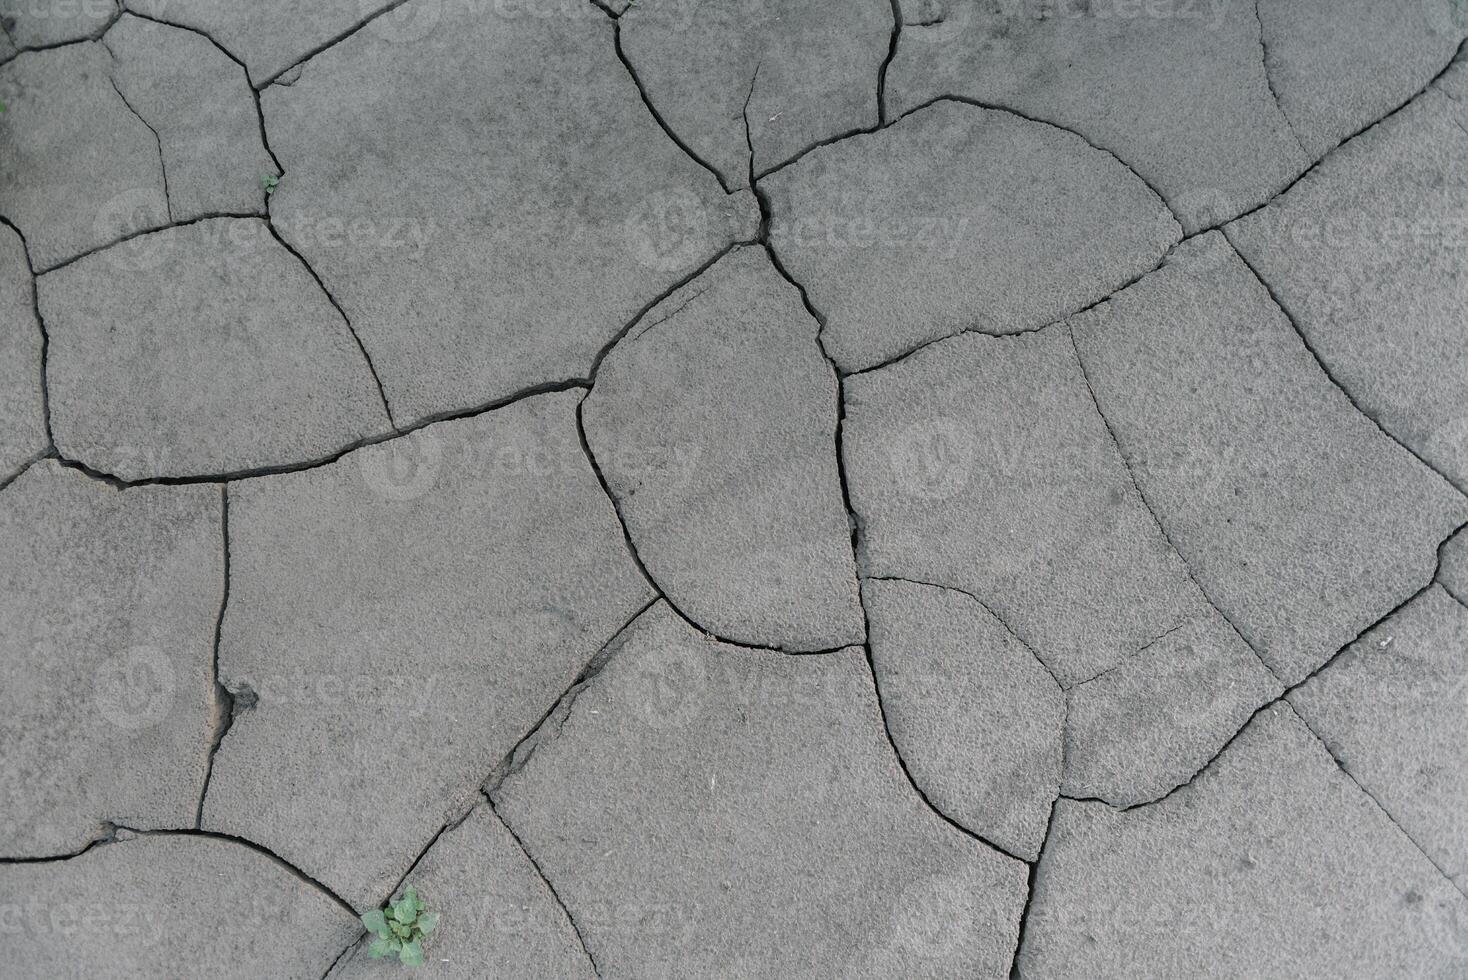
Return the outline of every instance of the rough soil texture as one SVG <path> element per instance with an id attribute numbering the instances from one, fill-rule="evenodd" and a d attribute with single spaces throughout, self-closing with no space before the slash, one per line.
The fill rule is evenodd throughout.
<path id="1" fill-rule="evenodd" d="M 1468 977 L 1468 9 L 1461 0 L 810 0 L 495 0 L 0 0 L 0 976 L 365 979 L 408 974 L 374 952 L 360 917 L 414 889 L 439 918 L 415 975 L 452 978 L 930 978 L 1431 978 Z"/>

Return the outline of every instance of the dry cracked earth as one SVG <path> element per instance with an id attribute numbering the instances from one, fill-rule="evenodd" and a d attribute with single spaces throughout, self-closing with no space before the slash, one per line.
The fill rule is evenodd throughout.
<path id="1" fill-rule="evenodd" d="M 404 968 L 368 957 L 359 917 L 412 883 L 441 917 L 422 975 L 474 978 L 1468 977 L 1468 5 L 1455 0 L 412 0 L 0 0 L 0 977 L 376 977 Z"/>

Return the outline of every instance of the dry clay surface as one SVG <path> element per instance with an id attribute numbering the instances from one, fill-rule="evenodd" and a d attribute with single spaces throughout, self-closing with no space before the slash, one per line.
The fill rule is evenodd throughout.
<path id="1" fill-rule="evenodd" d="M 449 978 L 1432 978 L 1468 977 L 1468 10 L 1459 0 L 848 0 L 502 0 L 0 0 L 0 977 L 362 978 L 394 976 L 358 917 L 414 890 L 439 917 L 417 975 Z"/>

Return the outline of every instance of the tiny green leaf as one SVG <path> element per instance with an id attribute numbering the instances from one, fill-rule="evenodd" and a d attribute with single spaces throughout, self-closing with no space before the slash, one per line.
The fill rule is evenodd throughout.
<path id="1" fill-rule="evenodd" d="M 417 914 L 416 901 L 410 896 L 406 896 L 394 906 L 394 916 L 400 922 L 406 925 L 410 925 L 416 920 Z"/>
<path id="2" fill-rule="evenodd" d="M 375 959 L 385 957 L 392 949 L 392 941 L 386 938 L 378 936 L 370 943 L 368 949 L 368 956 Z"/>
<path id="3" fill-rule="evenodd" d="M 424 957 L 421 944 L 415 940 L 404 944 L 399 954 L 401 963 L 408 966 L 420 966 L 424 961 Z"/>
<path id="4" fill-rule="evenodd" d="M 430 935 L 436 928 L 439 916 L 437 912 L 424 912 L 418 916 L 417 925 L 420 933 L 425 936 Z"/>
<path id="5" fill-rule="evenodd" d="M 374 909 L 360 916 L 363 925 L 370 932 L 378 936 L 385 936 L 388 931 L 383 910 L 379 909 Z"/>

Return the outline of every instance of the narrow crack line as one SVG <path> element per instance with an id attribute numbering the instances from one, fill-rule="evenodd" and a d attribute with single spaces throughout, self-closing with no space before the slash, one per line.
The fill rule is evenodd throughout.
<path id="1" fill-rule="evenodd" d="M 1460 885 L 1422 846 L 1396 819 L 1391 812 L 1341 761 L 1328 741 L 1315 731 L 1306 719 L 1291 702 L 1285 701 L 1288 708 L 1321 746 L 1344 776 L 1363 794 L 1444 879 L 1452 888 L 1465 898 L 1468 898 L 1468 889 Z"/>
<path id="2" fill-rule="evenodd" d="M 1068 690 L 1076 690 L 1128 665 L 1138 659 L 1154 646 L 1193 623 L 1195 619 L 1189 618 L 1168 629 L 1123 657 L 1116 663 L 1087 678 L 1074 683 Z"/>
<path id="3" fill-rule="evenodd" d="M 1368 412 L 1334 374 L 1310 340 L 1282 298 L 1262 276 L 1257 268 L 1239 249 L 1227 227 L 1221 229 L 1226 242 L 1267 293 L 1270 299 L 1283 315 L 1306 350 L 1327 379 L 1346 399 L 1359 414 L 1372 423 L 1380 433 L 1461 494 L 1468 494 L 1468 488 L 1461 487 L 1388 430 L 1372 413 Z"/>
<path id="4" fill-rule="evenodd" d="M 215 474 L 155 477 L 126 480 L 63 455 L 53 449 L 41 458 L 54 458 L 61 465 L 119 489 L 150 486 L 179 486 L 223 483 L 307 471 L 331 464 L 360 449 L 378 445 L 408 436 L 422 429 L 440 422 L 466 419 L 507 407 L 525 399 L 548 393 L 588 389 L 590 382 L 586 378 L 574 378 L 563 381 L 549 382 L 530 386 L 503 397 L 462 411 L 430 416 L 398 429 L 359 439 L 325 456 L 304 462 L 250 468 Z"/>
<path id="5" fill-rule="evenodd" d="M 1114 451 L 1137 497 L 1171 550 L 1177 557 L 1189 579 L 1202 597 L 1252 653 L 1272 678 L 1283 687 L 1283 682 L 1272 666 L 1262 655 L 1259 648 L 1224 611 L 1205 586 L 1187 558 L 1172 537 L 1143 489 L 1110 421 L 1101 408 L 1076 339 L 1073 327 L 1067 325 L 1067 332 L 1080 374 L 1094 408 L 1107 432 Z"/>
<path id="6" fill-rule="evenodd" d="M 355 919 L 357 914 L 353 907 L 332 890 L 265 846 L 247 838 L 231 834 L 194 828 L 166 829 L 140 829 L 104 820 L 102 834 L 75 852 L 50 857 L 30 858 L 0 858 L 0 863 L 22 864 L 57 863 L 72 860 L 100 847 L 126 844 L 128 839 L 118 836 L 123 833 L 135 837 L 199 837 L 237 844 L 267 857 L 301 881 L 311 886 L 333 901 Z"/>
<path id="7" fill-rule="evenodd" d="M 886 102 L 886 80 L 889 69 L 894 60 L 898 49 L 903 22 L 900 0 L 889 0 L 893 18 L 893 24 L 888 50 L 878 70 L 876 99 L 877 103 L 878 127 L 885 126 L 888 121 L 888 112 Z"/>
<path id="8" fill-rule="evenodd" d="M 258 91 L 272 84 L 278 79 L 315 58 L 358 32 L 373 21 L 397 9 L 410 0 L 393 0 L 388 4 L 361 19 L 352 26 L 313 48 L 297 60 L 253 87 Z"/>
<path id="9" fill-rule="evenodd" d="M 755 154 L 752 139 L 752 134 L 749 119 L 749 108 L 763 60 L 757 62 L 754 71 L 751 76 L 749 87 L 742 109 L 742 118 L 746 145 L 748 153 L 747 178 L 751 191 L 755 189 L 756 179 L 754 168 L 754 158 Z M 763 211 L 761 216 L 763 224 Z"/>
<path id="10" fill-rule="evenodd" d="M 55 450 L 55 440 L 52 428 L 48 372 L 47 368 L 50 349 L 49 333 L 39 307 L 38 276 L 30 254 L 28 241 L 20 228 L 4 215 L 0 215 L 0 223 L 11 230 L 20 240 L 30 275 L 30 295 L 32 307 L 41 341 L 41 356 L 39 368 L 39 387 L 44 430 L 47 438 L 47 448 L 37 459 L 44 458 Z M 6 485 L 21 474 L 16 473 Z"/>
<path id="11" fill-rule="evenodd" d="M 1199 233 L 1215 229 L 1222 229 L 1228 224 L 1249 216 L 1269 206 L 1296 186 L 1310 177 L 1328 160 L 1347 145 L 1383 124 L 1411 105 L 1428 90 L 1434 88 L 1442 78 L 1464 54 L 1468 44 L 1468 38 L 1464 39 L 1454 53 L 1437 73 L 1424 85 L 1386 113 L 1363 126 L 1347 136 L 1308 166 L 1298 175 L 1264 202 L 1239 214 L 1233 218 L 1221 221 L 1207 229 L 1201 229 Z"/>
<path id="12" fill-rule="evenodd" d="M 354 938 L 346 944 L 333 960 L 319 980 L 326 980 L 337 967 L 340 963 L 356 946 L 360 940 L 360 936 Z"/>
<path id="13" fill-rule="evenodd" d="M 871 676 L 874 694 L 884 734 L 898 766 L 911 789 L 926 809 L 959 833 L 1021 864 L 1030 865 L 1035 863 L 1020 856 L 951 818 L 932 802 L 922 787 L 914 777 L 893 735 L 882 694 L 880 677 L 875 664 L 870 641 L 870 625 L 864 602 L 858 592 L 858 598 L 862 611 L 864 627 L 869 639 L 862 646 L 865 661 Z"/>
<path id="14" fill-rule="evenodd" d="M 940 102 L 951 102 L 964 104 L 991 111 L 1002 112 L 1033 123 L 1047 126 L 1076 137 L 1093 149 L 1108 156 L 1128 172 L 1154 195 L 1178 227 L 1179 239 L 1184 235 L 1184 224 L 1168 200 L 1153 183 L 1114 151 L 1093 141 L 1080 131 L 1053 121 L 1026 113 L 1004 104 L 987 102 L 969 97 L 957 95 L 941 95 L 926 101 L 903 113 L 893 122 L 897 122 Z"/>
<path id="15" fill-rule="evenodd" d="M 661 595 L 655 595 L 630 616 L 587 661 L 572 682 L 494 767 L 481 785 L 480 792 L 491 799 L 507 779 L 523 769 L 540 743 L 542 733 L 551 719 L 559 714 L 567 716 L 580 691 L 602 671 L 626 633 L 639 618 L 660 601 L 665 601 Z"/>
<path id="16" fill-rule="evenodd" d="M 1299 681 L 1285 687 L 1279 696 L 1259 706 L 1249 717 L 1197 771 L 1184 782 L 1153 799 L 1118 807 L 1108 801 L 1095 797 L 1062 797 L 1079 802 L 1099 803 L 1121 812 L 1161 803 L 1193 783 L 1205 772 L 1215 765 L 1234 742 L 1254 721 L 1263 712 L 1282 703 L 1287 703 L 1290 696 L 1320 674 L 1329 669 L 1352 648 L 1358 644 L 1369 634 L 1383 625 L 1425 594 L 1434 586 L 1437 577 L 1435 572 L 1428 582 L 1370 624 L 1360 630 L 1355 637 L 1343 645 L 1333 654 Z M 1440 565 L 1442 549 L 1453 536 L 1468 527 L 1467 521 L 1439 543 L 1438 556 Z"/>
<path id="17" fill-rule="evenodd" d="M 329 898 L 355 919 L 358 913 L 352 906 L 333 890 L 262 844 L 240 836 L 221 832 L 195 829 L 165 830 L 139 830 L 118 824 L 118 829 L 139 836 L 180 836 L 201 837 L 234 843 L 248 848 L 272 860 L 304 883 L 313 887 Z"/>
<path id="18" fill-rule="evenodd" d="M 154 126 L 136 110 L 119 87 L 113 73 L 109 71 L 108 80 L 112 88 L 129 112 L 141 122 L 153 136 L 157 150 L 165 200 L 165 212 L 171 225 L 174 219 L 172 210 L 168 176 L 165 157 L 160 135 Z M 118 60 L 115 54 L 103 38 L 100 42 L 115 64 Z"/>
<path id="19" fill-rule="evenodd" d="M 584 933 L 572 912 L 540 864 L 511 825 L 500 815 L 493 800 L 486 795 L 485 800 L 491 811 L 508 832 L 537 874 L 551 896 L 560 908 L 577 939 L 581 948 L 597 977 L 602 977 L 601 969 L 586 940 Z"/>
<path id="20" fill-rule="evenodd" d="M 1202 231 L 1181 239 L 1163 253 L 1153 265 L 1120 284 L 1105 295 L 1056 320 L 1033 326 L 1023 327 L 1001 333 L 994 333 L 978 328 L 967 328 L 922 342 L 907 350 L 889 357 L 868 367 L 845 372 L 843 377 L 848 378 L 869 374 L 902 362 L 928 348 L 954 338 L 969 335 L 1004 338 L 1052 330 L 1069 330 L 1069 320 L 1108 304 L 1131 287 L 1166 267 L 1180 248 L 1190 240 L 1208 232 Z"/>
<path id="21" fill-rule="evenodd" d="M 0 857 L 0 866 L 15 865 L 61 863 L 79 857 L 95 848 L 114 843 L 117 839 L 118 826 L 110 821 L 102 821 L 96 834 L 80 847 L 71 851 L 50 855 L 11 857 Z"/>
<path id="22" fill-rule="evenodd" d="M 1468 529 L 1468 521 L 1449 533 L 1437 546 L 1435 567 L 1427 582 L 1400 601 L 1396 605 L 1363 628 L 1349 641 L 1336 650 L 1330 657 L 1299 681 L 1285 689 L 1281 697 L 1286 697 L 1334 665 L 1354 646 L 1359 643 L 1370 633 L 1383 625 L 1426 594 L 1438 583 L 1444 550 L 1455 535 Z"/>
<path id="23" fill-rule="evenodd" d="M 469 796 L 475 800 L 466 805 L 460 813 L 445 821 L 418 852 L 394 885 L 390 887 L 373 908 L 382 908 L 396 894 L 403 889 L 424 858 L 434 847 L 444 834 L 456 830 L 464 824 L 483 802 L 479 795 L 471 792 Z M 357 937 L 353 944 L 361 939 L 365 932 Z"/>
<path id="24" fill-rule="evenodd" d="M 1269 68 L 1270 56 L 1265 34 L 1265 28 L 1259 8 L 1259 0 L 1254 0 L 1253 11 L 1259 30 L 1259 44 L 1261 55 L 1261 65 L 1267 88 L 1278 112 L 1285 122 L 1304 159 L 1309 160 L 1310 156 L 1298 134 L 1293 121 L 1283 105 L 1274 84 Z"/>
<path id="25" fill-rule="evenodd" d="M 284 170 L 270 145 L 266 132 L 259 91 L 251 84 L 248 68 L 242 60 L 205 30 L 193 26 L 171 22 L 151 15 L 129 9 L 125 12 L 130 16 L 162 26 L 189 32 L 206 40 L 239 68 L 243 76 L 246 89 L 250 92 L 254 105 L 262 146 L 280 175 Z"/>
<path id="26" fill-rule="evenodd" d="M 395 421 L 390 401 L 371 355 L 339 301 L 326 285 L 323 279 L 301 253 L 282 236 L 267 213 L 266 224 L 275 240 L 296 258 L 315 281 L 322 292 L 341 317 L 349 332 L 359 349 L 379 393 L 389 426 L 396 431 L 400 431 Z"/>
<path id="27" fill-rule="evenodd" d="M 614 16 L 612 25 L 614 50 L 639 94 L 643 103 L 657 124 L 674 144 L 678 146 L 689 158 L 712 174 L 727 196 L 743 188 L 732 187 L 722 174 L 676 134 L 653 104 L 638 73 L 625 53 L 622 43 L 620 19 Z"/>
<path id="28" fill-rule="evenodd" d="M 695 279 L 737 248 L 748 243 L 735 241 L 728 243 L 700 265 L 677 280 L 644 304 L 612 338 L 607 341 L 594 357 L 584 385 L 593 385 L 603 361 L 620 342 L 631 333 L 652 310 Z"/>
<path id="29" fill-rule="evenodd" d="M 4 490 L 26 473 L 35 463 L 50 457 L 52 451 L 48 448 L 33 454 L 11 473 L 0 479 L 0 491 Z"/>
<path id="30" fill-rule="evenodd" d="M 1057 796 L 1056 800 L 1052 800 L 1045 830 L 1036 860 L 1029 864 L 1026 899 L 1021 911 L 1016 942 L 1008 976 L 1012 980 L 1020 980 L 1019 962 L 1026 936 L 1029 919 L 1033 905 L 1039 871 L 1052 835 L 1057 806 L 1061 797 Z"/>
<path id="31" fill-rule="evenodd" d="M 210 786 L 217 753 L 234 722 L 235 698 L 220 680 L 220 653 L 223 625 L 230 597 L 231 563 L 228 483 L 220 485 L 221 514 L 222 584 L 221 600 L 214 631 L 211 670 L 211 676 L 214 692 L 214 730 L 206 762 L 206 768 L 195 816 L 195 829 L 202 829 L 205 800 Z"/>
<path id="32" fill-rule="evenodd" d="M 649 570 L 639 552 L 618 498 L 613 492 L 597 459 L 589 444 L 584 422 L 583 411 L 585 403 L 584 397 L 577 407 L 576 418 L 580 446 L 614 512 L 621 529 L 628 554 L 647 583 L 675 614 L 691 627 L 714 641 L 739 648 L 792 655 L 821 655 L 845 649 L 850 645 L 827 649 L 813 650 L 789 650 L 728 639 L 707 628 L 679 607 Z"/>
<path id="33" fill-rule="evenodd" d="M 84 36 L 65 40 L 28 46 L 15 45 L 16 50 L 11 56 L 0 61 L 0 68 L 25 54 L 55 50 L 67 47 L 92 43 L 100 40 L 121 17 L 123 12 L 121 8 L 117 7 L 107 21 Z M 14 45 L 14 40 L 7 28 L 5 33 L 10 37 Z"/>
<path id="34" fill-rule="evenodd" d="M 144 236 L 174 229 L 187 227 L 204 221 L 220 219 L 262 219 L 267 216 L 261 212 L 225 212 L 209 212 L 178 221 L 171 220 L 165 224 L 130 231 L 113 240 L 87 249 L 43 269 L 35 270 L 35 275 L 45 275 L 67 267 L 89 257 Z"/>
<path id="35" fill-rule="evenodd" d="M 1038 653 L 1035 646 L 1023 637 L 985 601 L 973 593 L 961 588 L 936 582 L 895 575 L 869 575 L 862 576 L 864 581 L 885 581 L 903 583 L 938 589 L 955 593 L 963 596 L 977 604 L 980 608 L 997 622 L 1010 637 L 1028 652 L 1052 679 L 1062 692 L 1068 692 L 1072 687 L 1063 684 L 1048 664 Z"/>

